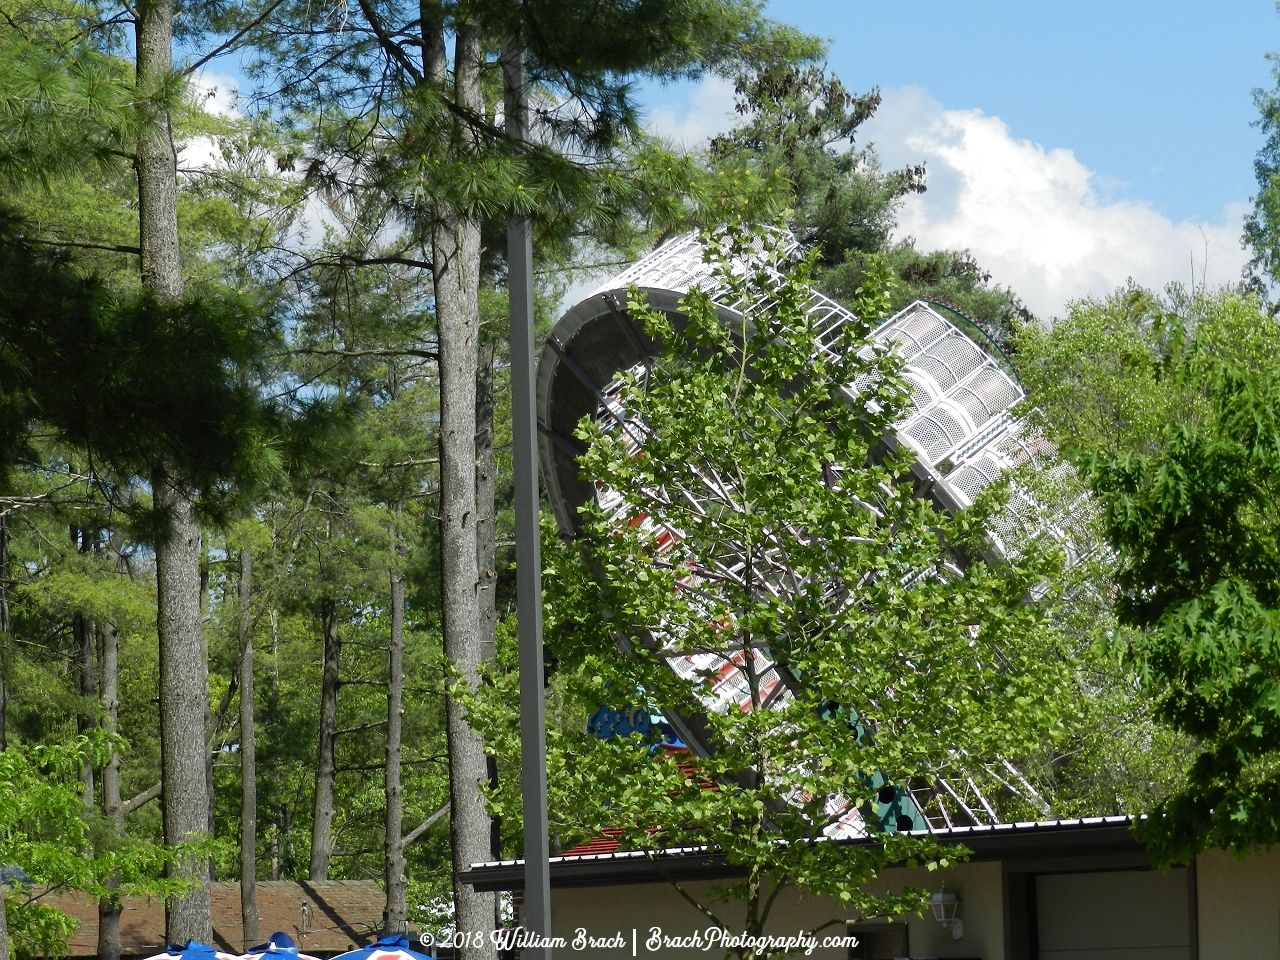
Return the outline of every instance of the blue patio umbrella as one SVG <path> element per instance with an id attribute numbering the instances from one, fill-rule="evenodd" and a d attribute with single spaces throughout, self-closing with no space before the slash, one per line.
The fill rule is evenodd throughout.
<path id="1" fill-rule="evenodd" d="M 317 960 L 306 953 L 301 953 L 291 937 L 283 932 L 272 933 L 270 938 L 265 943 L 252 947 L 243 955 L 242 960 Z"/>
<path id="2" fill-rule="evenodd" d="M 428 954 L 410 949 L 408 939 L 404 934 L 384 937 L 372 944 L 340 955 L 332 960 L 433 960 Z"/>
<path id="3" fill-rule="evenodd" d="M 227 953 L 219 950 L 215 947 L 198 941 L 190 941 L 184 944 L 168 944 L 165 952 L 152 956 L 146 960 L 239 960 L 238 955 Z"/>

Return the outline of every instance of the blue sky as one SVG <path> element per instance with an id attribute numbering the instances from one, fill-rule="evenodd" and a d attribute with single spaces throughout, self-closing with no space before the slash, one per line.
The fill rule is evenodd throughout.
<path id="1" fill-rule="evenodd" d="M 1252 162 L 1262 138 L 1254 126 L 1253 88 L 1272 84 L 1266 51 L 1280 49 L 1280 19 L 1271 0 L 1008 2 L 1004 0 L 880 0 L 771 0 L 768 15 L 830 40 L 829 65 L 853 90 L 879 86 L 887 99 L 867 132 L 888 163 L 924 160 L 930 170 L 931 193 L 905 211 L 903 232 L 923 246 L 969 246 L 1042 314 L 1056 314 L 1070 297 L 1103 293 L 1129 276 L 1157 288 L 1169 280 L 1229 282 L 1247 257 L 1237 243 L 1241 218 L 1254 188 Z M 697 87 L 652 88 L 647 93 L 654 125 L 687 142 L 728 122 L 729 86 L 712 81 Z"/>
<path id="2" fill-rule="evenodd" d="M 1073 298 L 1102 295 L 1131 279 L 1157 290 L 1172 281 L 1218 284 L 1237 281 L 1248 255 L 1239 244 L 1242 221 L 1255 188 L 1251 164 L 1261 142 L 1251 90 L 1273 84 L 1266 52 L 1280 49 L 1280 23 L 1273 0 L 1074 0 L 1051 3 L 1044 0 L 769 0 L 768 15 L 829 40 L 829 66 L 854 91 L 880 86 L 885 103 L 863 133 L 887 166 L 926 162 L 929 191 L 905 202 L 896 238 L 912 240 L 920 250 L 968 248 L 1001 284 L 1011 286 L 1042 317 L 1058 316 Z M 732 84 L 715 78 L 700 83 L 644 88 L 650 128 L 693 147 L 732 125 Z M 223 61 L 207 71 L 207 81 L 225 89 L 236 85 L 235 64 Z"/>
<path id="3" fill-rule="evenodd" d="M 830 40 L 830 66 L 853 88 L 922 86 L 947 109 L 978 108 L 1007 122 L 1015 136 L 1049 146 L 1070 148 L 1084 165 L 1114 184 L 1116 194 L 1147 200 L 1172 219 L 1217 217 L 1226 203 L 1244 200 L 1253 193 L 1252 160 L 1260 142 L 1250 90 L 1270 84 L 1270 65 L 1263 55 L 1280 47 L 1280 19 L 1271 0 L 1209 0 L 1024 2 L 914 0 L 892 3 L 851 0 L 777 0 L 768 4 L 768 15 Z"/>

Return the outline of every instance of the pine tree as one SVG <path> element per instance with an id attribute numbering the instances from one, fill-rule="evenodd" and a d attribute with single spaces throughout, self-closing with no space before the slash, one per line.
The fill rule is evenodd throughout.
<path id="1" fill-rule="evenodd" d="M 481 236 L 487 221 L 514 209 L 538 211 L 550 232 L 569 237 L 582 221 L 602 225 L 601 235 L 625 231 L 628 210 L 684 212 L 692 164 L 650 155 L 649 176 L 634 179 L 599 170 L 600 161 L 631 149 L 638 131 L 627 84 L 636 76 L 693 76 L 715 65 L 811 54 L 816 45 L 762 19 L 753 4 L 724 0 L 710 4 L 643 5 L 583 3 L 359 4 L 366 32 L 355 44 L 330 11 L 303 4 L 285 6 L 261 36 L 280 90 L 306 114 L 319 102 L 348 104 L 349 114 L 324 116 L 312 132 L 321 149 L 311 167 L 316 180 L 339 188 L 353 168 L 368 171 L 365 182 L 378 186 L 384 209 L 404 225 L 401 256 L 428 250 L 433 282 L 440 393 L 441 602 L 446 656 L 462 687 L 474 691 L 487 647 L 479 603 L 481 574 L 476 472 L 476 389 L 480 343 Z M 455 873 L 491 855 L 491 824 L 480 789 L 490 776 L 483 747 L 457 697 L 447 701 L 452 799 L 451 825 Z M 563 150 L 509 143 L 494 120 L 496 97 L 483 91 L 497 87 L 499 44 L 505 36 L 529 50 L 536 85 L 574 105 L 544 114 L 545 144 L 564 144 Z M 485 930 L 495 922 L 495 897 L 457 884 L 455 895 L 459 929 Z M 486 941 L 467 955 L 490 956 L 493 948 Z M 414 36 L 420 55 L 396 38 Z M 368 75 L 382 76 L 386 83 L 368 86 Z"/>

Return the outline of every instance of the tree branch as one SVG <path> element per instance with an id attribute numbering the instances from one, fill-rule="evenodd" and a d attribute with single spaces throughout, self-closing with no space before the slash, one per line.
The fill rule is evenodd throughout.
<path id="1" fill-rule="evenodd" d="M 384 726 L 388 723 L 387 719 L 383 719 L 359 725 L 354 727 L 342 729 L 335 731 L 335 736 L 340 736 L 364 731 L 378 727 Z"/>
<path id="2" fill-rule="evenodd" d="M 385 764 L 379 763 L 371 764 L 335 767 L 335 773 L 360 772 L 380 771 L 385 769 Z M 403 761 L 401 765 L 408 766 L 420 766 L 426 764 L 437 763 L 441 762 L 439 758 L 423 758 L 425 759 Z"/>
<path id="3" fill-rule="evenodd" d="M 211 746 L 214 739 L 221 730 L 229 708 L 238 686 L 237 681 L 240 655 L 238 652 L 230 680 L 217 710 L 211 719 L 206 732 L 206 741 Z"/>
<path id="4" fill-rule="evenodd" d="M 433 264 L 429 262 L 407 257 L 397 256 L 373 257 L 367 258 L 344 254 L 340 254 L 333 258 L 332 262 L 355 266 L 376 265 L 403 265 L 428 270 L 433 270 Z M 313 261 L 311 265 L 322 265 L 324 260 Z"/>
<path id="5" fill-rule="evenodd" d="M 309 348 L 299 348 L 291 351 L 296 354 L 350 358 L 369 357 L 392 357 L 411 356 L 434 361 L 438 360 L 438 354 L 431 351 L 406 349 L 335 350 L 331 349 Z"/>
<path id="6" fill-rule="evenodd" d="M 195 62 L 181 71 L 178 75 L 185 78 L 198 70 L 213 59 L 225 53 L 231 49 L 251 31 L 260 25 L 282 4 L 284 0 L 274 0 L 261 15 L 225 42 L 217 47 Z"/>
<path id="7" fill-rule="evenodd" d="M 402 845 L 407 846 L 419 839 L 428 829 L 449 813 L 450 803 L 446 802 L 430 815 L 420 824 L 403 837 Z"/>
<path id="8" fill-rule="evenodd" d="M 157 783 L 121 804 L 122 815 L 126 816 L 132 813 L 160 795 L 162 791 L 162 783 Z"/>
<path id="9" fill-rule="evenodd" d="M 141 256 L 140 247 L 106 244 L 88 242 L 58 241 L 26 237 L 26 242 L 47 246 L 105 250 L 112 252 L 124 253 Z"/>
<path id="10" fill-rule="evenodd" d="M 415 82 L 419 82 L 423 79 L 420 71 L 400 46 L 392 39 L 369 0 L 358 0 L 359 6 L 377 39 L 380 45 L 389 57 L 397 62 Z"/>
<path id="11" fill-rule="evenodd" d="M 438 458 L 427 458 L 423 459 L 415 459 L 386 463 L 378 463 L 370 461 L 358 461 L 359 465 L 382 470 L 404 467 L 429 465 L 439 463 Z"/>
<path id="12" fill-rule="evenodd" d="M 671 877 L 669 873 L 663 869 L 657 856 L 653 851 L 645 850 L 644 854 L 649 862 L 654 868 L 687 903 L 710 920 L 720 928 L 726 930 L 730 928 L 710 909 L 689 893 L 687 889 L 678 881 Z"/>

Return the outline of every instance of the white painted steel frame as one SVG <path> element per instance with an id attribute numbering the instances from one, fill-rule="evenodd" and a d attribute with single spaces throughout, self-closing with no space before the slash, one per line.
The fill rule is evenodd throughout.
<path id="1" fill-rule="evenodd" d="M 1007 470 L 1028 464 L 1050 471 L 1065 470 L 1051 445 L 1012 412 L 1025 396 L 1006 359 L 983 348 L 940 311 L 919 300 L 874 329 L 871 341 L 899 353 L 912 391 L 913 407 L 888 440 L 911 449 L 916 459 L 913 469 L 927 492 L 948 510 L 963 509 Z M 650 307 L 675 313 L 681 297 L 697 285 L 710 295 L 727 324 L 752 311 L 730 301 L 716 281 L 696 232 L 674 239 L 614 277 L 568 311 L 553 330 L 538 365 L 537 396 L 543 474 L 556 521 L 568 537 L 577 534 L 577 507 L 586 496 L 574 497 L 567 488 L 576 441 L 554 427 L 556 378 L 569 378 L 590 390 L 597 402 L 593 413 L 621 424 L 639 445 L 643 428 L 628 421 L 616 398 L 623 370 L 642 371 L 649 360 L 646 344 L 624 313 L 629 290 L 633 285 L 646 295 Z M 998 822 L 996 810 L 972 775 L 939 777 L 933 783 L 913 785 L 911 794 L 934 828 Z M 746 651 L 738 649 L 669 657 L 669 665 L 681 677 L 719 674 L 705 708 L 715 711 L 751 708 L 744 673 Z M 1003 552 L 1025 537 L 1049 534 L 1070 545 L 1072 538 L 1056 523 L 1047 528 L 1029 494 L 1015 490 L 1007 515 L 996 521 L 996 550 Z M 821 349 L 829 349 L 841 327 L 858 319 L 845 308 L 814 290 L 807 301 Z M 1006 761 L 998 770 L 974 765 L 976 775 L 1049 814 L 1049 806 L 1013 765 Z M 784 702 L 790 695 L 776 668 L 762 651 L 754 650 L 754 665 L 766 703 Z M 617 338 L 598 338 L 579 356 L 574 343 L 592 324 L 617 323 Z M 713 569 L 689 576 L 687 586 L 694 590 L 710 576 L 733 576 L 735 559 L 728 555 Z M 830 835 L 856 836 L 866 831 L 856 810 L 848 809 Z M 662 554 L 680 539 L 680 532 L 644 520 Z M 725 495 L 716 477 L 706 477 L 704 490 L 674 492 L 693 501 Z M 631 361 L 598 364 L 595 375 L 587 368 L 602 353 L 627 357 L 621 341 L 632 342 Z M 606 511 L 618 502 L 607 489 L 593 491 Z M 780 244 L 789 256 L 800 249 L 790 234 L 780 234 Z M 860 392 L 857 382 L 845 389 L 852 401 Z M 775 588 L 786 589 L 781 562 Z M 761 265 L 749 255 L 741 270 Z M 963 751 L 956 750 L 957 767 L 965 767 Z"/>

